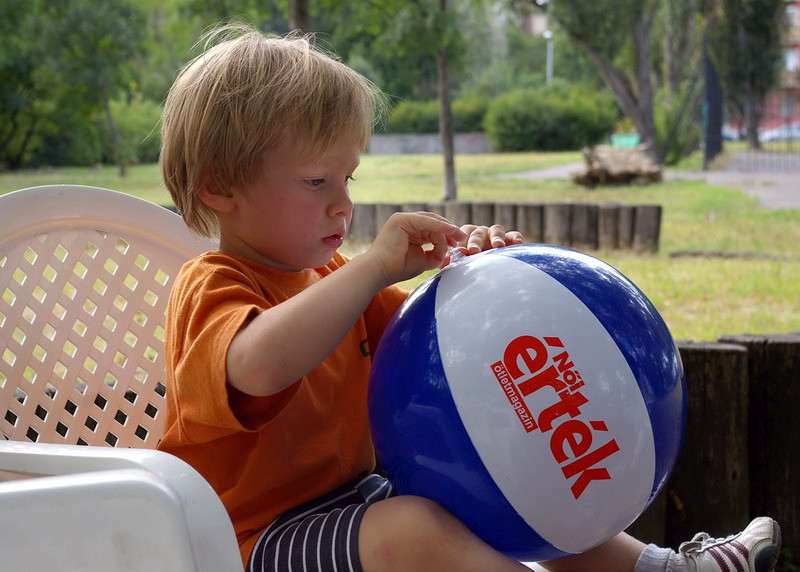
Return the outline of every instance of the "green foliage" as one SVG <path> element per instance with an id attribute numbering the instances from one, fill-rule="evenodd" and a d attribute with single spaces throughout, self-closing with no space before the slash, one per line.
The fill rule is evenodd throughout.
<path id="1" fill-rule="evenodd" d="M 43 165 L 88 164 L 118 159 L 128 162 L 153 158 L 156 147 L 153 113 L 180 68 L 198 50 L 192 46 L 204 29 L 231 18 L 248 20 L 266 32 L 287 33 L 289 0 L 213 0 L 0 0 L 0 166 L 11 169 Z M 540 33 L 525 31 L 518 16 L 536 0 L 436 0 L 361 2 L 317 0 L 309 3 L 310 30 L 318 34 L 318 41 L 395 97 L 409 102 L 398 105 L 387 132 L 438 132 L 438 104 L 410 102 L 433 100 L 437 95 L 435 53 L 445 51 L 449 56 L 455 131 L 481 131 L 489 102 L 510 90 L 524 88 L 538 92 L 544 83 L 546 42 Z M 665 142 L 679 93 L 663 97 L 659 84 L 680 85 L 698 52 L 692 21 L 700 4 L 715 12 L 707 25 L 718 70 L 728 64 L 734 74 L 726 85 L 728 97 L 736 98 L 750 89 L 729 86 L 746 81 L 760 91 L 774 62 L 780 63 L 780 44 L 775 42 L 777 0 L 661 0 L 649 44 L 651 48 L 649 76 L 655 81 L 654 117 L 659 145 Z M 560 140 L 571 137 L 570 148 L 594 138 L 591 118 L 601 119 L 592 102 L 599 76 L 595 55 L 604 58 L 618 81 L 615 91 L 631 86 L 632 110 L 647 107 L 647 101 L 635 101 L 643 91 L 636 88 L 637 68 L 632 32 L 643 13 L 650 13 L 657 0 L 551 0 L 547 3 L 553 40 L 555 82 L 590 83 L 580 102 L 540 104 L 566 118 L 558 119 L 543 111 L 516 123 L 536 123 L 539 132 L 554 123 L 546 145 L 566 145 Z M 667 157 L 668 162 L 696 144 L 696 118 L 684 122 Z M 118 128 L 120 147 L 114 151 L 111 131 Z M 730 40 L 743 34 L 749 43 L 743 47 Z M 671 44 L 675 53 L 659 54 Z M 140 112 L 143 124 L 134 125 Z"/>
<path id="2" fill-rule="evenodd" d="M 130 82 L 134 74 L 131 63 L 144 47 L 139 44 L 139 34 L 145 24 L 144 14 L 125 0 L 108 0 L 99 3 L 92 0 L 72 0 L 65 2 L 50 0 L 39 0 L 40 12 L 33 25 L 44 51 L 43 57 L 44 63 L 51 63 L 52 80 L 60 82 L 67 86 L 89 106 L 101 103 L 105 97 L 112 96 Z"/>
<path id="3" fill-rule="evenodd" d="M 42 128 L 35 139 L 27 162 L 32 166 L 48 167 L 65 165 L 90 166 L 101 162 L 103 151 L 101 142 L 94 124 L 75 114 L 66 114 Z"/>
<path id="4" fill-rule="evenodd" d="M 594 90 L 579 87 L 562 88 L 519 89 L 510 91 L 493 100 L 488 109 L 485 121 L 486 130 L 493 148 L 499 151 L 520 151 L 539 150 L 543 151 L 572 150 L 598 143 L 612 131 L 618 119 L 618 114 L 611 98 Z"/>
<path id="5" fill-rule="evenodd" d="M 108 0 L 99 3 L 92 0 L 40 0 L 0 2 L 0 31 L 5 39 L 0 54 L 0 69 L 3 79 L 0 91 L 0 163 L 12 168 L 41 165 L 90 164 L 99 160 L 102 154 L 92 120 L 102 113 L 109 100 L 134 85 L 138 69 L 134 64 L 142 54 L 140 33 L 145 24 L 144 16 L 133 3 L 126 0 Z"/>
<path id="6" fill-rule="evenodd" d="M 591 50 L 605 60 L 614 61 L 628 45 L 636 20 L 643 12 L 648 11 L 655 0 L 553 0 L 548 4 L 550 14 L 569 34 L 586 48 Z"/>
<path id="7" fill-rule="evenodd" d="M 664 165 L 674 165 L 700 147 L 702 139 L 701 125 L 699 121 L 693 121 L 691 117 L 685 117 L 686 108 L 694 107 L 687 104 L 686 98 L 692 98 L 693 94 L 689 92 L 690 84 L 685 82 L 676 94 L 672 94 L 665 88 L 660 90 L 654 97 L 654 119 L 656 131 L 657 146 L 664 154 Z"/>
<path id="8" fill-rule="evenodd" d="M 111 112 L 115 119 L 119 147 L 118 152 L 122 161 L 127 164 L 138 163 L 150 163 L 157 162 L 160 148 L 160 141 L 159 122 L 161 110 L 159 105 L 140 96 L 135 96 L 130 99 L 115 100 L 110 103 Z M 113 147 L 111 143 L 107 123 L 101 122 L 99 128 L 104 144 L 104 162 L 113 163 L 115 158 L 109 155 Z"/>
<path id="9" fill-rule="evenodd" d="M 489 103 L 489 98 L 476 95 L 466 98 L 461 98 L 457 99 L 452 102 L 452 110 L 454 117 L 454 128 L 456 132 L 479 132 L 484 130 L 484 122 Z"/>
<path id="10" fill-rule="evenodd" d="M 427 101 L 401 101 L 392 109 L 384 130 L 389 133 L 437 133 L 439 129 L 438 117 L 439 113 L 438 101 L 434 100 Z"/>
<path id="11" fill-rule="evenodd" d="M 777 84 L 783 56 L 781 32 L 785 25 L 785 6 L 783 0 L 720 0 L 716 12 L 712 14 L 712 26 L 708 26 L 709 47 L 719 78 L 729 102 L 745 117 L 756 112 L 767 92 Z M 757 125 L 757 117 L 753 117 L 753 126 Z M 748 105 L 752 111 L 747 111 Z"/>
<path id="12" fill-rule="evenodd" d="M 439 104 L 437 100 L 428 101 L 402 101 L 393 108 L 384 129 L 387 133 L 439 133 Z M 468 132 L 483 131 L 483 124 L 488 105 L 488 99 L 477 96 L 454 100 L 452 104 L 452 110 L 454 121 L 454 131 L 459 132 Z"/>

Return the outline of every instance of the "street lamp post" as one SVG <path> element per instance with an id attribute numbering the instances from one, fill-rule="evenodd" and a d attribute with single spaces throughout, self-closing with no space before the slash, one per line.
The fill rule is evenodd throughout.
<path id="1" fill-rule="evenodd" d="M 544 30 L 543 35 L 546 41 L 546 85 L 550 85 L 552 83 L 553 75 L 553 33 L 549 30 Z"/>

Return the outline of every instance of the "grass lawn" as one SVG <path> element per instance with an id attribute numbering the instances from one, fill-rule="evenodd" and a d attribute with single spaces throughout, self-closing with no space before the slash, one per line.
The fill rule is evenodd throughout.
<path id="1" fill-rule="evenodd" d="M 625 273 L 652 299 L 677 339 L 711 340 L 725 334 L 800 332 L 800 210 L 764 210 L 754 199 L 735 189 L 711 186 L 697 181 L 669 181 L 645 187 L 633 186 L 588 190 L 563 180 L 536 181 L 498 178 L 494 175 L 581 160 L 578 153 L 539 154 L 535 153 L 457 156 L 459 198 L 471 201 L 566 201 L 662 204 L 664 208 L 660 252 L 656 255 L 636 255 L 618 252 L 593 253 Z M 350 187 L 355 202 L 437 202 L 441 196 L 441 157 L 431 155 L 373 156 L 365 155 Z M 0 193 L 35 185 L 59 183 L 87 184 L 115 189 L 166 205 L 172 203 L 160 183 L 159 170 L 154 164 L 130 167 L 127 178 L 121 179 L 113 167 L 90 169 L 73 168 L 0 174 Z M 747 252 L 764 258 L 714 258 L 670 257 L 670 253 L 691 250 Z M 351 254 L 358 248 L 349 244 Z M 420 278 L 407 285 L 420 283 Z"/>

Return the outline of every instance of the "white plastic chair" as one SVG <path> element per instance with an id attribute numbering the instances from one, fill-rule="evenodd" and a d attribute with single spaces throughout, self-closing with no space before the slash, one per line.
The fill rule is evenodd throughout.
<path id="1" fill-rule="evenodd" d="M 176 457 L 153 450 L 162 434 L 165 387 L 163 345 L 165 307 L 174 275 L 188 258 L 215 247 L 214 243 L 190 233 L 179 216 L 155 204 L 120 193 L 92 187 L 61 185 L 31 188 L 0 196 L 0 434 L 0 520 L 0 568 L 20 572 L 49 570 L 242 571 L 234 530 L 221 502 L 206 481 L 194 469 Z"/>

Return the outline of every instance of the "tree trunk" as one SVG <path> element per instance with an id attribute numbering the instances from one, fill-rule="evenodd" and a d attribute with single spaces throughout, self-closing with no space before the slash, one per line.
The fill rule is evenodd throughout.
<path id="1" fill-rule="evenodd" d="M 759 137 L 760 109 L 760 103 L 752 88 L 748 85 L 746 91 L 744 104 L 745 110 L 745 122 L 747 130 L 747 135 L 748 145 L 750 149 L 757 150 L 761 148 Z"/>
<path id="2" fill-rule="evenodd" d="M 571 39 L 585 51 L 595 65 L 603 81 L 612 91 L 623 114 L 633 121 L 648 155 L 655 162 L 660 164 L 660 154 L 657 149 L 653 113 L 650 55 L 650 31 L 659 2 L 632 2 L 637 11 L 633 18 L 633 39 L 636 62 L 635 90 L 623 72 L 615 66 L 612 60 L 593 47 L 590 39 L 581 37 L 580 33 L 565 27 L 565 31 L 570 35 Z"/>
<path id="3" fill-rule="evenodd" d="M 303 32 L 308 32 L 310 27 L 309 16 L 309 11 L 308 0 L 290 0 L 289 27 L 291 30 L 295 30 Z"/>
<path id="4" fill-rule="evenodd" d="M 38 117 L 34 117 L 31 121 L 24 133 L 21 141 L 13 155 L 10 153 L 6 155 L 6 167 L 13 171 L 23 167 L 28 146 L 32 140 L 38 123 Z"/>
<path id="5" fill-rule="evenodd" d="M 119 137 L 115 122 L 112 115 L 108 98 L 109 97 L 103 96 L 103 105 L 110 134 L 112 151 L 115 162 L 118 167 L 119 177 L 126 177 L 126 162 L 121 153 Z"/>
<path id="6" fill-rule="evenodd" d="M 760 120 L 759 104 L 752 81 L 750 74 L 746 74 L 744 85 L 743 108 L 744 114 L 744 120 L 747 132 L 747 139 L 749 148 L 755 150 L 760 149 L 760 145 L 758 127 Z M 737 32 L 739 44 L 744 54 L 749 54 L 751 49 L 748 35 L 744 27 L 744 24 L 740 19 L 737 24 Z"/>
<path id="7" fill-rule="evenodd" d="M 653 113 L 653 96 L 650 72 L 650 30 L 656 8 L 654 4 L 647 13 L 640 14 L 635 23 L 634 36 L 634 45 L 636 53 L 638 97 L 636 114 L 634 121 L 640 134 L 642 144 L 650 158 L 659 163 L 661 155 L 658 151 Z"/>
<path id="8" fill-rule="evenodd" d="M 696 27 L 694 18 L 698 11 L 697 0 L 668 0 L 665 5 L 666 14 L 663 47 L 664 66 L 663 64 L 664 82 L 671 96 L 678 93 L 683 72 L 689 64 L 689 56 L 694 43 L 694 36 Z"/>
<path id="9" fill-rule="evenodd" d="M 704 128 L 704 142 L 703 169 L 707 170 L 710 162 L 722 152 L 723 147 L 722 132 L 724 99 L 722 89 L 715 68 L 708 51 L 708 40 L 704 37 L 703 46 L 704 88 L 705 101 L 707 112 Z"/>
<path id="10" fill-rule="evenodd" d="M 443 48 L 438 50 L 436 55 L 437 75 L 437 84 L 440 106 L 439 123 L 444 163 L 444 182 L 443 201 L 455 201 L 457 197 L 457 189 L 455 173 L 453 124 L 449 78 L 449 66 L 447 52 Z"/>

